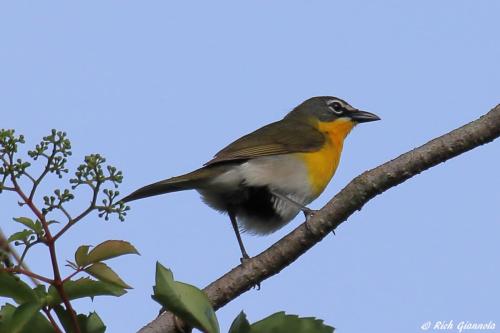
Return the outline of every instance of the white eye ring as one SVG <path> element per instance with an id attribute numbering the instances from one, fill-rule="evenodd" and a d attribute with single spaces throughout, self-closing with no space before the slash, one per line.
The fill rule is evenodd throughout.
<path id="1" fill-rule="evenodd" d="M 339 115 L 343 114 L 344 111 L 342 106 L 341 103 L 335 101 L 335 102 L 330 103 L 328 106 L 331 111 L 337 115 Z"/>

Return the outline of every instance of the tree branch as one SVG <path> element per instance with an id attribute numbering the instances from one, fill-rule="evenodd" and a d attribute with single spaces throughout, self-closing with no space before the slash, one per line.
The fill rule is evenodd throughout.
<path id="1" fill-rule="evenodd" d="M 204 290 L 215 309 L 219 309 L 226 304 L 265 279 L 276 274 L 296 260 L 301 255 L 321 240 L 356 211 L 361 209 L 368 201 L 387 190 L 436 165 L 495 139 L 500 136 L 500 104 L 478 119 L 406 153 L 376 168 L 365 172 L 354 179 L 305 224 L 304 223 L 263 252 L 233 269 L 209 285 Z M 139 333 L 157 333 L 178 332 L 171 313 L 165 312 L 141 329 Z"/>

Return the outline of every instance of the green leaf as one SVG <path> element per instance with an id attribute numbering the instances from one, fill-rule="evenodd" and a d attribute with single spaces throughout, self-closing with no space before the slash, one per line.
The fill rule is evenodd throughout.
<path id="1" fill-rule="evenodd" d="M 66 310 L 65 308 L 58 304 L 53 307 L 54 310 L 64 330 L 68 333 L 73 332 L 72 325 L 72 321 L 70 316 Z"/>
<path id="2" fill-rule="evenodd" d="M 7 330 L 7 326 L 11 324 L 10 323 L 12 316 L 16 309 L 16 307 L 9 303 L 5 303 L 0 309 L 0 332 L 8 332 Z"/>
<path id="3" fill-rule="evenodd" d="M 30 235 L 34 234 L 34 231 L 26 229 L 22 230 L 13 234 L 8 238 L 8 242 L 20 241 L 27 242 Z"/>
<path id="4" fill-rule="evenodd" d="M 104 333 L 106 328 L 100 317 L 98 316 L 96 312 L 91 312 L 88 316 L 83 314 L 77 314 L 77 320 L 81 333 Z M 73 325 L 71 317 L 66 309 L 60 305 L 56 305 L 54 309 L 59 320 L 65 331 L 69 333 L 74 333 Z"/>
<path id="5" fill-rule="evenodd" d="M 79 246 L 75 253 L 75 261 L 78 266 L 82 267 L 88 265 L 88 253 L 90 246 L 86 245 Z"/>
<path id="6" fill-rule="evenodd" d="M 20 332 L 23 333 L 34 333 L 32 332 L 41 333 L 54 333 L 55 331 L 53 327 L 46 317 L 39 312 L 37 312 L 34 316 L 25 326 Z M 0 332 L 11 332 L 9 327 L 11 324 L 10 322 L 15 311 L 16 311 L 16 307 L 12 305 L 7 303 L 0 310 Z"/>
<path id="7" fill-rule="evenodd" d="M 0 271 L 0 296 L 8 297 L 13 299 L 18 304 L 37 301 L 36 293 L 26 283 L 21 280 L 16 276 L 5 271 Z"/>
<path id="8" fill-rule="evenodd" d="M 153 288 L 154 292 L 152 298 L 173 313 L 185 321 L 190 325 L 208 333 L 219 333 L 219 325 L 213 309 L 205 293 L 194 286 L 180 282 L 174 281 L 172 272 L 157 262 L 156 269 L 156 283 Z"/>
<path id="9" fill-rule="evenodd" d="M 86 333 L 104 333 L 106 329 L 106 327 L 96 312 L 91 312 L 93 313 L 90 313 L 87 319 L 86 326 Z"/>
<path id="10" fill-rule="evenodd" d="M 230 333 L 250 333 L 250 328 L 251 328 L 249 323 L 244 312 L 242 311 L 235 319 L 231 325 L 229 332 Z"/>
<path id="11" fill-rule="evenodd" d="M 41 305 L 37 302 L 29 302 L 21 305 L 14 310 L 10 319 L 6 324 L 6 328 L 5 332 L 14 333 L 19 333 L 23 332 L 23 328 L 27 328 L 31 330 L 31 329 L 27 324 L 36 317 L 35 316 L 41 308 Z"/>
<path id="12" fill-rule="evenodd" d="M 41 235 L 43 235 L 44 232 L 43 227 L 40 221 L 38 220 L 37 219 L 35 223 L 34 221 L 34 226 L 33 230 L 34 230 L 36 234 Z M 48 221 L 47 224 L 48 225 L 52 224 L 53 223 L 57 221 Z"/>
<path id="13" fill-rule="evenodd" d="M 48 295 L 47 291 L 46 290 L 46 286 L 42 284 L 40 284 L 33 288 L 33 290 L 40 304 L 45 305 L 47 301 Z"/>
<path id="14" fill-rule="evenodd" d="M 57 305 L 53 308 L 65 332 L 70 333 L 75 333 L 75 332 L 72 319 L 70 314 L 69 313 L 64 307 L 60 305 Z M 82 314 L 78 314 L 77 317 L 77 322 L 80 329 L 81 333 L 87 333 L 82 330 L 82 328 L 85 327 L 86 320 L 86 316 Z"/>
<path id="15" fill-rule="evenodd" d="M 88 278 L 81 278 L 75 281 L 69 280 L 63 284 L 65 292 L 70 300 L 88 297 L 92 298 L 96 296 L 101 296 L 105 295 L 118 297 L 123 295 L 127 292 L 124 289 L 114 285 L 100 281 L 96 281 Z M 52 306 L 62 303 L 62 301 L 56 289 L 51 285 L 48 292 L 49 295 L 48 300 L 48 304 Z"/>
<path id="16" fill-rule="evenodd" d="M 108 240 L 98 245 L 88 253 L 87 263 L 94 263 L 109 259 L 123 255 L 128 254 L 139 254 L 135 247 L 128 242 L 119 240 Z"/>
<path id="17" fill-rule="evenodd" d="M 108 266 L 102 262 L 98 262 L 85 269 L 85 273 L 86 272 L 101 281 L 110 283 L 118 286 L 125 289 L 132 289 L 132 287 L 127 284 Z"/>
<path id="18" fill-rule="evenodd" d="M 34 231 L 36 231 L 36 229 L 35 222 L 29 218 L 25 217 L 19 217 L 17 218 L 13 218 L 13 220 L 24 225 L 30 229 Z"/>
<path id="19" fill-rule="evenodd" d="M 70 333 L 74 333 L 73 325 L 71 316 L 68 312 L 64 307 L 60 305 L 57 305 L 53 308 L 65 332 Z M 80 329 L 81 327 L 80 322 L 78 319 L 79 315 L 77 315 L 77 321 L 79 325 Z"/>
<path id="20" fill-rule="evenodd" d="M 287 315 L 283 312 L 278 312 L 251 325 L 251 333 L 271 332 L 276 333 L 287 333 L 291 332 L 298 333 L 333 333 L 335 328 L 325 325 L 323 321 L 312 317 L 300 318 L 295 315 Z"/>
<path id="21" fill-rule="evenodd" d="M 54 310 L 63 328 L 66 333 L 75 333 L 73 321 L 69 312 L 61 305 L 54 306 Z M 85 329 L 87 321 L 87 316 L 83 314 L 77 314 L 76 317 L 79 329 L 81 333 L 87 333 Z"/>

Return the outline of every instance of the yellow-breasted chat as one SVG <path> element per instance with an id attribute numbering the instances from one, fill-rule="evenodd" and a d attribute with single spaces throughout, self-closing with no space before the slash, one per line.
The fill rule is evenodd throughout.
<path id="1" fill-rule="evenodd" d="M 281 120 L 267 125 L 234 141 L 216 154 L 214 158 L 195 171 L 148 185 L 133 192 L 121 201 L 127 202 L 147 197 L 171 192 L 194 189 L 200 193 L 204 202 L 212 208 L 228 214 L 235 232 L 243 258 L 249 258 L 239 234 L 241 230 L 257 234 L 267 234 L 275 231 L 290 221 L 301 211 L 308 217 L 314 212 L 306 206 L 321 194 L 333 176 L 339 163 L 344 140 L 355 125 L 359 123 L 380 120 L 375 114 L 356 109 L 342 99 L 329 96 L 312 97 L 298 105 Z"/>

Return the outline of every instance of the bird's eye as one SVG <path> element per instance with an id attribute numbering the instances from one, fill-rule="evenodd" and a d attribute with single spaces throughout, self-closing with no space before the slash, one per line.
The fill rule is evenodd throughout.
<path id="1" fill-rule="evenodd" d="M 341 115 L 344 111 L 344 109 L 340 102 L 334 102 L 330 104 L 329 103 L 329 107 L 331 111 L 337 115 Z"/>

